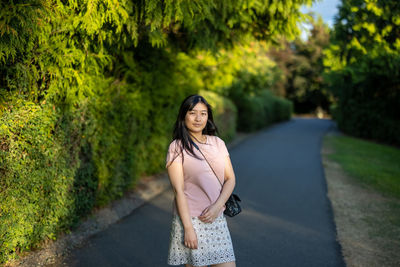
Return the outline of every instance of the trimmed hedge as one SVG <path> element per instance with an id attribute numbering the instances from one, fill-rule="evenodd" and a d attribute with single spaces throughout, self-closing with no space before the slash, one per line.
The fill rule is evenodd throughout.
<path id="1" fill-rule="evenodd" d="M 238 128 L 240 131 L 249 132 L 257 130 L 272 124 L 273 123 L 282 121 L 289 120 L 293 111 L 293 105 L 291 101 L 277 97 L 270 92 L 266 91 L 261 94 L 257 96 L 245 96 L 242 98 L 238 99 L 238 118 Z"/>
<path id="2" fill-rule="evenodd" d="M 291 101 L 275 96 L 268 88 L 265 84 L 261 83 L 262 79 L 253 74 L 251 75 L 246 74 L 241 76 L 246 78 L 239 80 L 233 84 L 229 91 L 229 96 L 238 108 L 238 130 L 241 131 L 248 132 L 260 129 L 273 123 L 290 119 L 293 111 L 293 105 Z"/>

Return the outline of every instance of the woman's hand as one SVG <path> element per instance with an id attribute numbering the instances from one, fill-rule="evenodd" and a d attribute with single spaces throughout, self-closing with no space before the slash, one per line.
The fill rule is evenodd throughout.
<path id="1" fill-rule="evenodd" d="M 184 230 L 184 245 L 189 248 L 192 249 L 197 249 L 198 247 L 198 242 L 196 233 L 193 227 Z"/>
<path id="2" fill-rule="evenodd" d="M 212 204 L 204 210 L 200 216 L 198 218 L 203 222 L 208 223 L 212 223 L 218 216 L 223 207 L 220 207 L 214 204 Z"/>

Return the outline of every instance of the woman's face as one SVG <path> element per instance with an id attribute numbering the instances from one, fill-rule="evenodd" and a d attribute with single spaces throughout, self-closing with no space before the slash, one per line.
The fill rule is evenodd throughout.
<path id="1" fill-rule="evenodd" d="M 194 106 L 192 110 L 188 110 L 185 117 L 185 124 L 188 130 L 193 133 L 201 133 L 202 131 L 205 127 L 207 123 L 208 117 L 208 112 L 207 107 L 204 103 L 200 102 Z"/>

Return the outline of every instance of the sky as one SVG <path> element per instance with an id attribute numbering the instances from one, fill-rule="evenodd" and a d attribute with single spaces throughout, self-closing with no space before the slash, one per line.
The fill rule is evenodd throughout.
<path id="1" fill-rule="evenodd" d="M 334 16 L 336 15 L 338 11 L 337 6 L 342 2 L 339 0 L 316 0 L 316 2 L 310 7 L 303 6 L 300 10 L 304 13 L 308 13 L 309 11 L 313 11 L 316 15 L 319 14 L 327 25 L 331 28 L 333 27 L 334 20 Z M 308 31 L 310 29 L 309 25 L 304 25 L 303 23 L 302 27 L 306 28 L 301 32 L 301 37 L 303 40 L 307 39 Z"/>
<path id="2" fill-rule="evenodd" d="M 340 3 L 342 1 L 338 0 L 320 0 L 315 2 L 310 8 L 306 7 L 302 7 L 301 11 L 304 12 L 312 11 L 321 15 L 323 20 L 328 24 L 328 26 L 332 28 L 334 23 L 333 19 L 334 17 L 337 13 L 337 7 Z"/>

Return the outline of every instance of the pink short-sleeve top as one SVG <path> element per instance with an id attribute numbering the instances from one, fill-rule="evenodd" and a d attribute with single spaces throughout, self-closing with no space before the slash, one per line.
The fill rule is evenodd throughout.
<path id="1" fill-rule="evenodd" d="M 196 217 L 200 215 L 205 208 L 216 202 L 220 194 L 222 188 L 221 183 L 224 184 L 224 173 L 226 158 L 229 154 L 224 141 L 216 136 L 206 135 L 207 139 L 205 143 L 198 143 L 199 148 L 213 168 L 216 176 L 212 170 L 200 152 L 194 147 L 193 148 L 194 153 L 202 160 L 196 158 L 189 154 L 184 149 L 181 154 L 180 144 L 181 144 L 180 140 L 175 140 L 170 143 L 166 159 L 166 168 L 173 160 L 178 160 L 183 164 L 184 184 L 184 193 L 186 197 L 191 217 Z M 173 210 L 174 214 L 177 214 L 177 210 L 176 201 L 173 202 Z M 220 182 L 216 178 L 217 175 Z M 223 209 L 220 214 L 222 214 Z"/>

